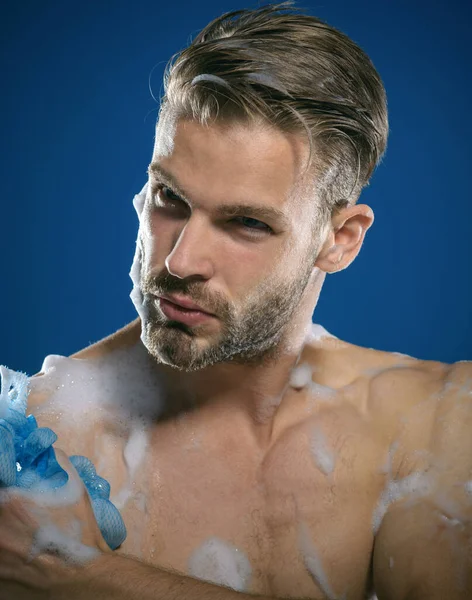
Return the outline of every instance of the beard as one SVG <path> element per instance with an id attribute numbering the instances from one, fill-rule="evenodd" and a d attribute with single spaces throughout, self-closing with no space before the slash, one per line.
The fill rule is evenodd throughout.
<path id="1" fill-rule="evenodd" d="M 141 269 L 139 288 L 142 304 L 140 313 L 142 324 L 142 340 L 149 353 L 159 362 L 185 372 L 197 371 L 217 364 L 226 363 L 245 365 L 267 364 L 278 360 L 283 351 L 283 340 L 312 276 L 314 265 L 314 246 L 312 246 L 300 269 L 295 269 L 296 276 L 291 280 L 277 281 L 271 274 L 253 290 L 238 310 L 223 298 L 213 297 L 208 301 L 204 291 L 194 283 L 187 283 L 166 273 L 161 276 L 149 276 Z M 180 293 L 215 314 L 221 325 L 221 330 L 213 339 L 208 335 L 202 336 L 207 325 L 189 326 L 181 322 L 169 320 L 160 312 L 155 295 Z"/>

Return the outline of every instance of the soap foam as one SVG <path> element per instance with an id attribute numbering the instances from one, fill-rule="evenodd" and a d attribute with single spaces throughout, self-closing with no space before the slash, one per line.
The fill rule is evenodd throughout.
<path id="1" fill-rule="evenodd" d="M 80 540 L 80 532 L 78 539 L 74 534 L 68 535 L 51 523 L 39 527 L 35 533 L 33 545 L 30 550 L 30 560 L 43 553 L 49 553 L 58 554 L 64 561 L 74 564 L 84 564 L 98 557 L 100 553 L 97 549 L 83 544 Z"/>
<path id="2" fill-rule="evenodd" d="M 397 481 L 388 481 L 386 486 L 381 495 L 373 514 L 372 525 L 374 536 L 376 535 L 380 527 L 382 521 L 390 505 L 394 502 L 405 499 L 415 501 L 430 494 L 433 488 L 433 482 L 431 478 L 428 474 L 420 472 L 414 472 L 404 478 Z"/>
<path id="3" fill-rule="evenodd" d="M 252 570 L 248 559 L 242 551 L 229 543 L 216 537 L 212 537 L 206 541 L 192 553 L 188 563 L 188 571 L 190 576 L 219 585 L 226 586 L 240 592 L 245 592 L 250 579 Z"/>
<path id="4" fill-rule="evenodd" d="M 134 482 L 135 475 L 138 468 L 145 458 L 146 449 L 148 444 L 148 434 L 143 423 L 136 419 L 133 425 L 126 445 L 123 454 L 125 463 L 127 467 L 127 480 L 124 486 L 111 501 L 119 510 L 123 509 L 129 499 L 133 496 L 134 492 L 132 487 Z"/>
<path id="5" fill-rule="evenodd" d="M 312 323 L 311 328 L 308 333 L 307 342 L 317 342 L 323 339 L 327 338 L 338 339 L 337 337 L 330 333 L 322 326 L 320 324 Z"/>
<path id="6" fill-rule="evenodd" d="M 391 352 L 391 354 L 398 356 L 402 358 L 407 358 L 412 359 L 416 361 L 417 359 L 411 356 L 404 353 L 396 352 Z"/>
<path id="7" fill-rule="evenodd" d="M 31 390 L 44 394 L 48 399 L 34 412 L 39 421 L 43 415 L 74 430 L 78 440 L 101 420 L 102 428 L 115 432 L 113 436 L 127 439 L 124 449 L 124 461 L 127 468 L 126 484 L 118 494 L 118 508 L 122 508 L 132 495 L 132 485 L 139 469 L 144 463 L 148 441 L 148 427 L 157 419 L 163 408 L 161 386 L 156 373 L 154 359 L 148 354 L 141 341 L 133 346 L 116 350 L 100 358 L 90 359 L 69 358 L 57 355 L 49 355 L 44 361 L 41 375 L 30 379 Z M 101 455 L 100 449 L 110 447 L 111 442 L 104 445 L 102 438 L 97 438 L 95 447 L 90 448 L 87 453 L 89 458 L 98 458 L 101 473 L 107 478 L 108 456 Z M 61 447 L 60 437 L 56 446 Z"/>
<path id="8" fill-rule="evenodd" d="M 312 383 L 312 376 L 313 370 L 311 366 L 307 363 L 303 363 L 292 370 L 290 378 L 290 385 L 296 389 L 301 389 Z"/>
<path id="9" fill-rule="evenodd" d="M 10 497 L 21 497 L 33 502 L 36 506 L 52 508 L 75 505 L 80 501 L 85 491 L 82 483 L 80 479 L 73 477 L 69 477 L 67 483 L 59 487 L 51 489 L 48 481 L 40 481 L 27 490 L 19 487 L 10 487 L 2 493 L 7 501 Z M 0 504 L 2 499 L 0 497 Z"/>
<path id="10" fill-rule="evenodd" d="M 28 394 L 28 388 L 29 380 L 26 374 L 13 371 L 0 364 L 0 418 L 6 418 L 11 408 L 24 415 L 26 408 L 26 401 Z"/>
<path id="11" fill-rule="evenodd" d="M 325 571 L 320 557 L 311 538 L 309 530 L 307 526 L 304 522 L 300 522 L 298 530 L 298 546 L 303 558 L 306 567 L 320 589 L 329 600 L 337 600 L 342 598 L 335 594 Z"/>
<path id="12" fill-rule="evenodd" d="M 328 386 L 323 385 L 313 381 L 309 387 L 310 393 L 312 397 L 318 400 L 331 402 L 336 398 L 337 394 L 336 390 Z"/>
<path id="13" fill-rule="evenodd" d="M 336 458 L 334 452 L 329 448 L 327 440 L 323 432 L 319 427 L 315 427 L 312 434 L 310 446 L 311 452 L 317 466 L 326 476 L 330 475 L 334 470 Z"/>
<path id="14" fill-rule="evenodd" d="M 58 415 L 75 427 L 88 426 L 89 418 L 96 422 L 97 411 L 114 424 L 117 418 L 128 430 L 130 420 L 134 422 L 136 418 L 149 420 L 157 417 L 162 410 L 159 381 L 153 367 L 155 363 L 139 341 L 134 347 L 117 350 L 103 357 L 92 359 L 69 358 L 55 355 L 46 356 L 42 369 L 43 374 L 29 380 L 33 392 L 47 393 L 48 400 L 38 409 L 38 413 Z"/>

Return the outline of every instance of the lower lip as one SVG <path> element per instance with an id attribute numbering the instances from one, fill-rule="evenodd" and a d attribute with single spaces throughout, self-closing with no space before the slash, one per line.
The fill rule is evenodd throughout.
<path id="1" fill-rule="evenodd" d="M 167 318 L 171 320 L 179 321 L 189 325 L 197 325 L 205 322 L 214 316 L 201 311 L 186 309 L 162 298 L 158 298 L 159 307 Z"/>

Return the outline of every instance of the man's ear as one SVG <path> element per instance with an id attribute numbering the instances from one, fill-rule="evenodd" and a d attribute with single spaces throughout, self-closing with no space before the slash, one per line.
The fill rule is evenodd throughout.
<path id="1" fill-rule="evenodd" d="M 314 266 L 327 273 L 332 273 L 340 271 L 348 267 L 356 257 L 360 250 L 366 233 L 374 221 L 374 214 L 371 208 L 366 205 L 355 205 L 341 210 L 332 217 L 331 227 L 329 231 L 325 242 L 317 258 Z"/>

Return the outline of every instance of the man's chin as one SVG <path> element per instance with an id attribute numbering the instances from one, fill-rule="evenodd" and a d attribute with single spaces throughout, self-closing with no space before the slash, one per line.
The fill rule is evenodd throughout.
<path id="1" fill-rule="evenodd" d="M 150 327 L 148 323 L 145 329 L 146 333 L 144 343 L 149 353 L 159 361 L 170 366 L 183 370 L 193 370 L 196 368 L 202 368 L 197 366 L 199 362 L 198 357 L 204 352 L 205 340 L 199 339 L 184 326 L 163 324 L 154 324 Z"/>

